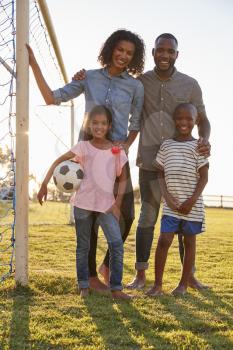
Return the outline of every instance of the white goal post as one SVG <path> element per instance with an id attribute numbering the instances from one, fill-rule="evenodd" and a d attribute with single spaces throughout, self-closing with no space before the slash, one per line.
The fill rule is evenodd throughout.
<path id="1" fill-rule="evenodd" d="M 16 3 L 16 88 L 16 215 L 16 221 L 15 230 L 16 234 L 15 249 L 15 282 L 23 286 L 28 286 L 28 234 L 29 200 L 29 73 L 28 54 L 25 44 L 29 42 L 29 0 L 17 0 Z M 47 28 L 51 42 L 53 46 L 65 83 L 68 82 L 67 76 L 55 33 L 45 0 L 37 0 Z M 74 108 L 73 101 L 71 101 L 71 146 L 74 142 Z"/>

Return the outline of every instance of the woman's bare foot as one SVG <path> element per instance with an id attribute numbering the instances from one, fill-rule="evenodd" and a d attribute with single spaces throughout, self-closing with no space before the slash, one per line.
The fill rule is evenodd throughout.
<path id="1" fill-rule="evenodd" d="M 116 291 L 111 291 L 112 297 L 114 299 L 130 299 L 134 298 L 134 296 L 123 292 L 123 291 L 118 290 Z"/>
<path id="2" fill-rule="evenodd" d="M 100 293 L 109 291 L 108 285 L 107 287 L 103 282 L 99 281 L 101 280 L 97 277 L 99 276 L 94 276 L 96 277 L 89 277 L 89 281 L 90 289 Z"/>
<path id="3" fill-rule="evenodd" d="M 89 288 L 81 288 L 80 291 L 80 297 L 82 298 L 86 298 L 89 294 Z"/>
<path id="4" fill-rule="evenodd" d="M 157 285 L 154 286 L 146 292 L 146 295 L 152 297 L 160 296 L 163 295 L 162 286 L 155 286 Z"/>
<path id="5" fill-rule="evenodd" d="M 145 287 L 146 278 L 145 274 L 145 270 L 138 270 L 136 275 L 132 282 L 126 285 L 126 288 L 129 289 L 133 290 L 136 289 L 136 290 L 141 289 Z"/>
<path id="6" fill-rule="evenodd" d="M 189 284 L 188 282 L 189 287 L 193 288 L 194 289 L 199 290 L 208 289 L 209 287 L 210 286 L 206 285 L 203 284 L 199 281 L 192 275 L 189 279 Z"/>
<path id="7" fill-rule="evenodd" d="M 186 294 L 187 292 L 187 287 L 183 285 L 178 285 L 171 293 L 175 296 L 181 296 Z"/>
<path id="8" fill-rule="evenodd" d="M 102 263 L 99 268 L 99 273 L 103 276 L 105 284 L 108 286 L 109 286 L 109 275 L 110 277 L 109 268 L 107 266 Z"/>

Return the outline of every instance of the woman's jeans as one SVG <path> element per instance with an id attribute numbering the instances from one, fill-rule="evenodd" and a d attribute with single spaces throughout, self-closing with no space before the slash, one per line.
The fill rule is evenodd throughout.
<path id="1" fill-rule="evenodd" d="M 107 240 L 110 256 L 110 286 L 111 290 L 122 290 L 123 262 L 123 244 L 119 224 L 117 220 L 112 213 L 100 213 L 79 208 L 74 207 L 74 214 L 77 240 L 76 257 L 76 262 L 77 276 L 79 288 L 89 288 L 89 278 L 88 257 L 90 246 L 91 229 L 93 225 L 93 221 L 96 219 L 98 223 L 101 227 Z"/>

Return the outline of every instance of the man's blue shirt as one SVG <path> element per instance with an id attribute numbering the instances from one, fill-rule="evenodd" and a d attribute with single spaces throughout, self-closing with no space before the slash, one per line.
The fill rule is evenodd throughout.
<path id="1" fill-rule="evenodd" d="M 96 105 L 104 105 L 109 108 L 112 113 L 113 121 L 111 136 L 113 140 L 126 140 L 127 136 L 127 131 L 140 131 L 140 120 L 144 97 L 144 89 L 142 83 L 138 80 L 129 75 L 126 71 L 117 76 L 110 76 L 106 68 L 86 71 L 86 78 L 80 81 L 74 80 L 63 87 L 54 91 L 53 92 L 56 104 L 60 104 L 62 102 L 66 102 L 84 93 L 85 97 L 85 111 L 88 112 Z"/>

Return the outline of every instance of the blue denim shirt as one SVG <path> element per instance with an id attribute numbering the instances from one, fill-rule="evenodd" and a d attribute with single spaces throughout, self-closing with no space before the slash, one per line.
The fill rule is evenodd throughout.
<path id="1" fill-rule="evenodd" d="M 53 91 L 56 105 L 57 104 L 68 101 L 78 96 L 83 93 L 85 94 L 85 111 L 88 112 L 96 105 L 103 104 L 111 110 L 113 118 L 113 122 L 111 136 L 113 140 L 126 140 L 127 136 L 127 132 L 132 130 L 136 131 L 140 131 L 140 120 L 144 97 L 144 89 L 142 83 L 128 74 L 126 71 L 117 76 L 110 76 L 106 68 L 86 71 L 86 78 L 80 81 L 72 80 L 72 82 L 57 90 Z"/>

